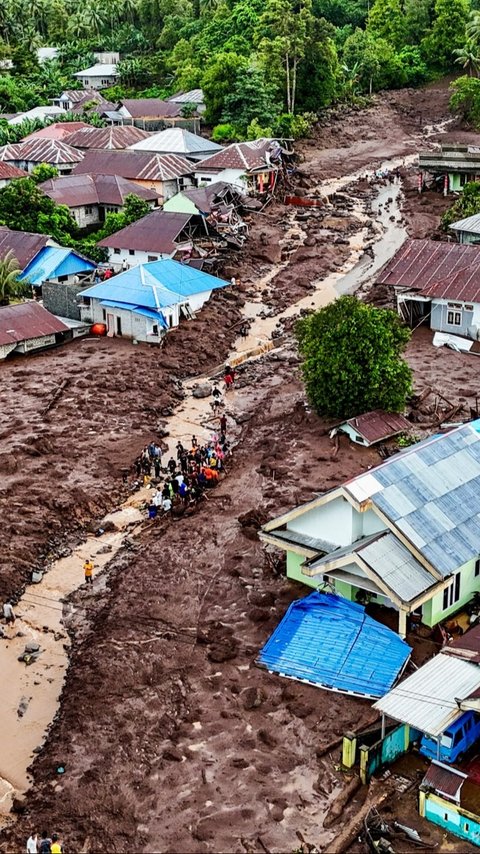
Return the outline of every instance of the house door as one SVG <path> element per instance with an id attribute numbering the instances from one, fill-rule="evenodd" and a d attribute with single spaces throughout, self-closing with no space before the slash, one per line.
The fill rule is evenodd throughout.
<path id="1" fill-rule="evenodd" d="M 119 337 L 120 336 L 122 335 L 121 318 L 117 316 L 116 321 L 116 333 Z"/>
<path id="2" fill-rule="evenodd" d="M 107 336 L 109 337 L 113 337 L 115 333 L 114 318 L 113 314 L 108 313 L 107 316 Z"/>

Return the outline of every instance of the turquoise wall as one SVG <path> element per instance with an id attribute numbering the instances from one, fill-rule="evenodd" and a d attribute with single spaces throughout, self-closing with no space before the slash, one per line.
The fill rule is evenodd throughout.
<path id="1" fill-rule="evenodd" d="M 455 835 L 472 843 L 480 847 L 480 818 L 435 795 L 426 794 L 424 804 L 424 817 Z"/>

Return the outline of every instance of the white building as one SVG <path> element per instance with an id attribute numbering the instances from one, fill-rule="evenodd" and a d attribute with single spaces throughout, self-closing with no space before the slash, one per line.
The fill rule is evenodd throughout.
<path id="1" fill-rule="evenodd" d="M 77 72 L 73 75 L 80 81 L 84 89 L 97 89 L 107 88 L 115 84 L 118 78 L 117 65 L 112 63 L 98 63 L 90 67 L 81 71 Z"/>

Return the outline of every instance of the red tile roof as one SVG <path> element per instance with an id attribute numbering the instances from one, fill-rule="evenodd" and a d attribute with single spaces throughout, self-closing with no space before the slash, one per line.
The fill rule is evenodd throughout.
<path id="1" fill-rule="evenodd" d="M 74 174 L 105 174 L 120 175 L 131 180 L 148 181 L 167 181 L 192 173 L 192 164 L 182 157 L 175 155 L 162 155 L 132 151 L 88 150 L 80 164 L 74 168 Z"/>
<path id="2" fill-rule="evenodd" d="M 12 230 L 5 226 L 0 226 L 0 258 L 4 258 L 7 253 L 11 252 L 18 262 L 19 266 L 23 270 L 45 246 L 51 242 L 51 238 L 47 235 Z"/>
<path id="3" fill-rule="evenodd" d="M 407 289 L 414 289 L 426 296 L 474 302 L 480 301 L 480 247 L 427 240 L 408 239 L 402 246 L 391 261 L 387 263 L 377 276 L 377 282 Z"/>
<path id="4" fill-rule="evenodd" d="M 80 162 L 83 157 L 83 153 L 72 147 L 60 141 L 52 139 L 37 139 L 16 144 L 8 144 L 0 148 L 0 160 L 4 161 L 19 162 L 24 161 L 38 163 L 48 163 L 53 165 L 64 164 L 72 164 Z"/>
<path id="5" fill-rule="evenodd" d="M 56 333 L 68 331 L 68 327 L 35 301 L 0 307 L 0 345 L 15 343 Z"/>
<path id="6" fill-rule="evenodd" d="M 6 180 L 23 177 L 28 177 L 28 173 L 25 171 L 11 164 L 6 162 L 0 161 L 0 180 Z"/>
<path id="7" fill-rule="evenodd" d="M 138 128 L 128 125 L 122 126 L 112 126 L 104 128 L 96 128 L 89 126 L 72 133 L 66 139 L 67 144 L 82 149 L 93 149 L 122 150 L 127 148 L 135 143 L 146 139 L 150 134 Z"/>
<path id="8" fill-rule="evenodd" d="M 375 410 L 358 416 L 345 422 L 360 435 L 364 437 L 369 444 L 373 444 L 403 432 L 411 427 L 410 423 L 403 415 L 395 413 L 390 413 L 380 410 Z"/>
<path id="9" fill-rule="evenodd" d="M 58 204 L 63 204 L 71 208 L 79 207 L 87 205 L 109 205 L 122 206 L 127 195 L 133 194 L 146 201 L 158 201 L 158 195 L 156 191 L 141 185 L 117 175 L 103 175 L 74 174 L 66 176 L 61 176 L 45 181 L 38 186 L 51 198 Z"/>
<path id="10" fill-rule="evenodd" d="M 64 140 L 75 131 L 79 131 L 85 128 L 90 128 L 91 126 L 84 122 L 80 121 L 78 122 L 58 122 L 49 125 L 24 137 L 23 142 L 30 141 L 37 139 L 49 139 Z"/>
<path id="11" fill-rule="evenodd" d="M 157 252 L 163 254 L 172 254 L 176 248 L 175 240 L 185 227 L 192 217 L 192 214 L 172 213 L 159 210 L 149 214 L 99 242 L 98 246 L 114 248 Z"/>
<path id="12" fill-rule="evenodd" d="M 275 167 L 267 166 L 266 157 L 266 153 L 270 147 L 271 143 L 271 139 L 260 139 L 258 140 L 231 144 L 223 150 L 201 161 L 197 165 L 196 170 L 202 172 L 205 170 L 221 171 L 223 169 L 238 169 L 250 171 L 264 167 L 266 170 Z"/>
<path id="13" fill-rule="evenodd" d="M 132 118 L 158 119 L 176 117 L 180 115 L 184 105 L 155 98 L 142 98 L 138 99 L 126 99 L 121 101 L 118 106 L 118 110 L 123 106 Z"/>

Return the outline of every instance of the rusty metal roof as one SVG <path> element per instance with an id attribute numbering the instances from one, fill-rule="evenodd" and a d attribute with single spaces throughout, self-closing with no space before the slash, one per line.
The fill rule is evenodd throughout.
<path id="1" fill-rule="evenodd" d="M 124 99 L 118 105 L 118 109 L 123 106 L 132 118 L 158 119 L 176 117 L 180 115 L 184 104 L 177 104 L 177 103 L 156 98 L 141 98 L 137 99 Z"/>
<path id="2" fill-rule="evenodd" d="M 124 125 L 122 126 L 111 126 L 104 128 L 97 128 L 90 126 L 86 126 L 69 134 L 66 140 L 67 144 L 82 149 L 92 149 L 123 150 L 134 144 L 147 138 L 150 134 L 140 129 L 130 125 Z"/>
<path id="3" fill-rule="evenodd" d="M 75 122 L 57 122 L 49 125 L 24 137 L 22 141 L 25 142 L 40 139 L 49 139 L 64 140 L 75 131 L 78 131 L 84 128 L 90 128 L 91 126 L 82 121 Z"/>
<path id="4" fill-rule="evenodd" d="M 25 171 L 9 163 L 0 161 L 0 180 L 7 180 L 22 177 L 28 177 L 28 173 Z"/>
<path id="5" fill-rule="evenodd" d="M 53 165 L 64 164 L 71 164 L 80 162 L 83 157 L 83 153 L 59 140 L 51 139 L 36 139 L 16 144 L 8 144 L 0 148 L 0 160 L 13 162 L 26 161 L 38 163 L 48 163 Z"/>
<path id="6" fill-rule="evenodd" d="M 0 307 L 0 345 L 15 343 L 60 332 L 69 331 L 67 326 L 35 301 Z"/>
<path id="7" fill-rule="evenodd" d="M 19 267 L 23 270 L 33 259 L 52 239 L 47 235 L 12 230 L 5 226 L 0 226 L 0 258 L 4 258 L 6 254 L 10 251 L 18 261 Z"/>
<path id="8" fill-rule="evenodd" d="M 257 140 L 240 143 L 235 143 L 228 146 L 221 151 L 201 161 L 197 167 L 197 171 L 211 170 L 218 171 L 225 169 L 239 169 L 249 171 L 263 167 L 267 170 L 276 168 L 273 166 L 268 166 L 266 160 L 266 154 L 273 140 L 262 138 Z"/>
<path id="9" fill-rule="evenodd" d="M 422 781 L 421 788 L 430 788 L 458 802 L 460 799 L 460 790 L 468 775 L 444 764 L 436 760 L 433 760 Z"/>
<path id="10" fill-rule="evenodd" d="M 445 653 L 471 661 L 476 663 L 480 663 L 480 624 L 471 628 L 463 635 L 449 642 L 442 650 Z"/>
<path id="11" fill-rule="evenodd" d="M 117 175 L 82 175 L 72 174 L 47 180 L 39 185 L 40 189 L 58 204 L 63 204 L 71 208 L 98 204 L 122 206 L 127 195 L 133 194 L 146 201 L 158 201 L 158 194 L 155 190 L 148 188 Z"/>
<path id="12" fill-rule="evenodd" d="M 172 180 L 192 172 L 192 164 L 178 155 L 162 155 L 129 151 L 90 150 L 85 153 L 83 160 L 74 169 L 74 174 L 101 174 L 120 175 L 127 179 L 143 181 L 165 181 Z"/>
<path id="13" fill-rule="evenodd" d="M 370 444 L 374 444 L 409 429 L 412 425 L 403 415 L 395 413 L 390 413 L 380 410 L 375 410 L 350 419 L 345 422 Z"/>
<path id="14" fill-rule="evenodd" d="M 150 251 L 165 254 L 172 254 L 176 248 L 175 240 L 192 218 L 192 214 L 176 213 L 171 213 L 160 210 L 156 210 L 99 242 L 99 246 L 133 250 Z"/>
<path id="15" fill-rule="evenodd" d="M 453 243 L 447 243 L 430 240 L 408 239 L 391 260 L 382 269 L 377 277 L 377 283 L 389 285 L 400 288 L 418 290 L 423 296 L 432 296 L 469 301 L 475 301 L 480 295 L 480 251 L 478 247 Z"/>

